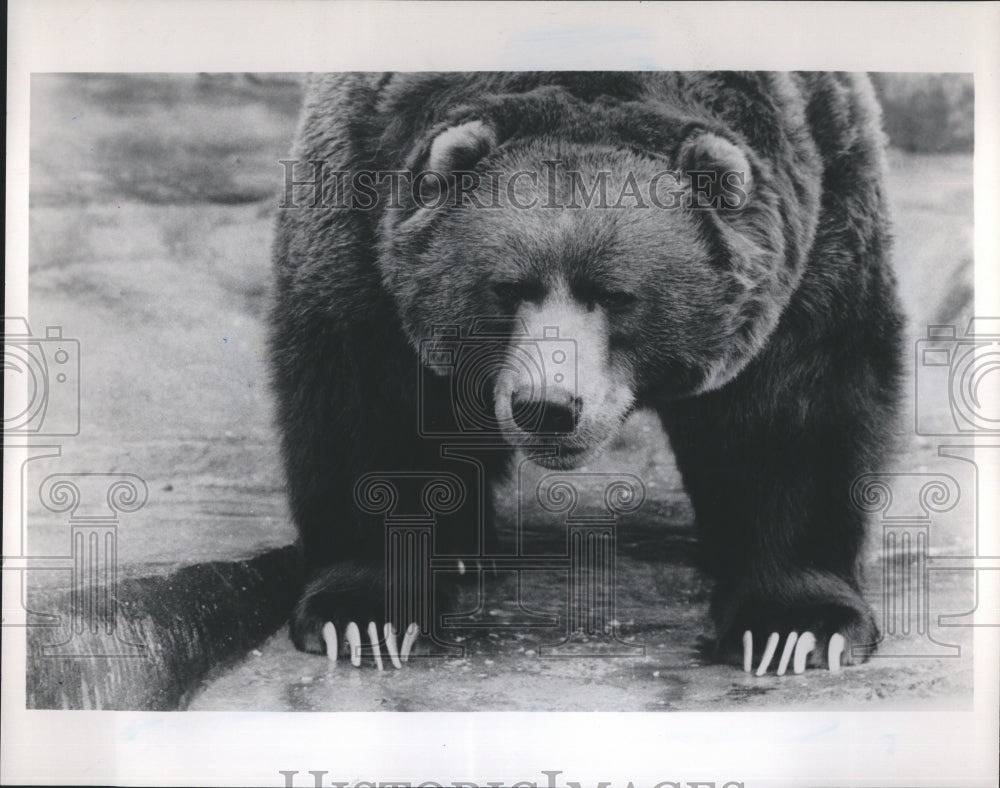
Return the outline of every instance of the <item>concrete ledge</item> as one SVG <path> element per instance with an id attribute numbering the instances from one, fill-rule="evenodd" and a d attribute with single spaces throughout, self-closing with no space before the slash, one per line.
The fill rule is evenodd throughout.
<path id="1" fill-rule="evenodd" d="M 31 709 L 182 710 L 209 673 L 229 666 L 265 640 L 287 619 L 300 573 L 301 559 L 296 546 L 287 546 L 239 562 L 211 562 L 184 567 L 165 575 L 134 577 L 120 581 L 115 595 L 105 586 L 79 592 L 29 587 L 29 626 L 27 634 L 27 667 L 26 706 Z M 104 605 L 115 596 L 117 615 L 114 604 Z"/>

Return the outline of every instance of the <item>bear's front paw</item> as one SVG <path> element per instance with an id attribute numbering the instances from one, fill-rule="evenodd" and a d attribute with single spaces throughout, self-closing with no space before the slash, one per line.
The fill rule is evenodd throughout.
<path id="1" fill-rule="evenodd" d="M 799 674 L 803 673 L 807 665 L 807 661 L 816 650 L 817 643 L 815 635 L 809 631 L 799 634 L 793 631 L 787 634 L 776 669 L 776 675 L 783 676 L 791 663 L 794 673 Z M 754 672 L 758 676 L 765 675 L 769 669 L 781 640 L 781 635 L 777 632 L 772 632 L 768 637 L 756 671 L 753 671 L 754 643 L 752 630 L 745 630 L 743 636 L 743 668 L 746 673 Z M 829 637 L 827 652 L 827 663 L 831 672 L 839 672 L 841 664 L 841 657 L 844 651 L 845 639 L 839 632 Z"/>
<path id="2" fill-rule="evenodd" d="M 741 659 L 743 670 L 762 677 L 774 666 L 777 675 L 782 676 L 790 669 L 797 674 L 803 673 L 807 667 L 827 668 L 832 672 L 839 672 L 842 666 L 863 662 L 873 653 L 880 634 L 870 611 L 859 598 L 855 606 L 840 603 L 810 604 L 776 607 L 772 605 L 745 605 L 726 629 L 726 634 L 717 641 L 716 656 L 719 661 L 739 664 Z"/>
<path id="3" fill-rule="evenodd" d="M 411 649 L 419 634 L 419 625 L 413 621 L 407 628 L 403 636 L 402 643 L 397 647 L 397 632 L 395 626 L 389 622 L 383 623 L 381 637 L 377 624 L 373 621 L 369 621 L 366 632 L 371 655 L 378 670 L 384 669 L 380 646 L 384 644 L 387 655 L 394 667 L 398 669 L 408 660 Z M 362 639 L 360 629 L 355 621 L 349 621 L 344 629 L 344 638 L 347 642 L 347 649 L 353 666 L 360 667 L 362 663 Z M 340 650 L 340 645 L 335 624 L 329 620 L 322 624 L 321 634 L 327 658 L 336 663 Z"/>
<path id="4" fill-rule="evenodd" d="M 324 654 L 335 663 L 340 655 L 350 656 L 352 666 L 361 667 L 363 656 L 369 656 L 379 670 L 383 669 L 382 647 L 393 666 L 398 669 L 407 661 L 420 631 L 418 622 L 408 622 L 400 644 L 397 640 L 399 636 L 397 624 L 386 620 L 384 599 L 386 592 L 384 573 L 378 570 L 353 567 L 329 567 L 314 573 L 307 584 L 291 618 L 290 633 L 295 647 L 308 653 Z"/>

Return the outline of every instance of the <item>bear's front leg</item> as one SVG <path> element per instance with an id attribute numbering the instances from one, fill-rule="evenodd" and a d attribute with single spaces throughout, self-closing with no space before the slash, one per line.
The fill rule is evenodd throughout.
<path id="1" fill-rule="evenodd" d="M 384 517 L 363 512 L 354 491 L 359 478 L 370 472 L 424 471 L 429 450 L 415 433 L 416 404 L 409 398 L 411 390 L 397 381 L 417 381 L 416 358 L 405 339 L 384 322 L 370 322 L 347 328 L 330 325 L 326 318 L 279 301 L 274 313 L 277 325 L 272 341 L 278 416 L 291 512 L 299 531 L 306 572 L 290 623 L 290 635 L 297 649 L 334 658 L 349 654 L 353 665 L 360 666 L 363 655 L 381 668 L 385 660 L 400 668 L 416 637 L 414 620 L 389 620 L 387 600 L 392 583 L 386 576 Z M 383 358 L 381 365 L 370 362 L 372 358 Z"/>
<path id="2" fill-rule="evenodd" d="M 478 556 L 494 537 L 490 482 L 506 464 L 507 452 L 492 451 L 481 467 L 463 457 L 445 458 L 440 439 L 420 435 L 421 418 L 438 425 L 438 410 L 451 415 L 450 386 L 447 380 L 420 374 L 417 355 L 392 323 L 382 319 L 352 327 L 331 327 L 324 318 L 280 303 L 274 314 L 281 320 L 272 340 L 279 421 L 291 512 L 297 525 L 306 573 L 290 623 L 290 635 L 297 649 L 335 659 L 349 654 L 352 664 L 403 665 L 419 633 L 431 633 L 436 615 L 449 606 L 449 583 L 433 583 L 425 558 L 453 559 L 460 575 L 460 556 Z M 405 523 L 415 519 L 419 525 L 391 543 L 389 520 Z M 425 412 L 418 410 L 418 384 Z M 426 533 L 419 524 L 431 520 Z"/>
<path id="3" fill-rule="evenodd" d="M 486 553 L 495 552 L 492 497 L 492 463 L 453 462 L 446 468 L 442 463 L 442 448 L 428 440 L 419 467 L 393 471 L 377 470 L 361 474 L 354 486 L 354 506 L 341 506 L 340 523 L 355 521 L 354 529 L 337 534 L 329 529 L 302 532 L 304 555 L 312 567 L 292 616 L 290 631 L 294 644 L 302 651 L 327 655 L 332 661 L 347 653 L 356 667 L 361 665 L 363 657 L 382 669 L 384 655 L 396 669 L 406 662 L 420 634 L 435 639 L 441 615 L 454 608 L 461 576 L 472 570 L 468 580 L 477 582 Z"/>
<path id="4" fill-rule="evenodd" d="M 839 670 L 840 665 L 866 661 L 880 637 L 870 608 L 860 594 L 859 557 L 865 534 L 865 516 L 850 503 L 850 488 L 857 475 L 876 468 L 892 421 L 892 383 L 867 376 L 863 358 L 853 369 L 845 363 L 836 376 L 823 375 L 823 359 L 816 355 L 813 368 L 781 358 L 756 363 L 724 388 L 659 408 L 696 514 L 706 562 L 716 582 L 711 610 L 716 629 L 715 658 L 763 674 L 769 670 L 802 672 L 807 666 Z"/>

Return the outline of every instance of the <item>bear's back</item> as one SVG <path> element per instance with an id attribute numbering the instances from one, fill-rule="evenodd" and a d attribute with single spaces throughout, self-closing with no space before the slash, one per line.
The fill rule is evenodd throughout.
<path id="1" fill-rule="evenodd" d="M 380 166 L 401 166 L 412 142 L 465 107 L 481 106 L 488 97 L 514 96 L 548 88 L 558 89 L 570 101 L 595 105 L 632 102 L 643 103 L 666 117 L 680 117 L 721 124 L 743 136 L 750 147 L 767 159 L 781 154 L 784 139 L 798 145 L 813 139 L 826 162 L 858 146 L 877 148 L 882 144 L 878 106 L 866 76 L 823 72 L 788 73 L 784 72 L 437 72 L 384 74 L 354 73 L 323 75 L 311 80 L 297 152 L 314 154 L 333 138 L 345 136 L 357 144 L 359 158 L 375 159 Z M 317 129 L 328 129 L 326 138 L 314 136 Z"/>

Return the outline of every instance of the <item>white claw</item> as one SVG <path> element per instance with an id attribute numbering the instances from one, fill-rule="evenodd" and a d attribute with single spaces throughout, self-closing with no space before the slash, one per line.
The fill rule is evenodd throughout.
<path id="1" fill-rule="evenodd" d="M 334 625 L 330 622 L 326 622 L 323 626 L 321 633 L 326 646 L 326 655 L 331 662 L 336 662 L 338 655 L 338 643 L 336 629 Z"/>
<path id="2" fill-rule="evenodd" d="M 356 623 L 352 621 L 347 624 L 345 630 L 345 634 L 350 650 L 350 656 L 351 662 L 354 667 L 360 667 L 361 663 L 361 640 L 360 631 Z"/>
<path id="3" fill-rule="evenodd" d="M 807 658 L 814 648 L 816 644 L 815 636 L 810 632 L 805 632 L 799 638 L 795 650 L 793 662 L 793 669 L 795 674 L 800 674 L 805 672 Z"/>
<path id="4" fill-rule="evenodd" d="M 367 631 L 377 669 L 380 671 L 383 670 L 383 665 L 382 661 L 377 627 L 373 620 L 369 622 Z"/>
<path id="5" fill-rule="evenodd" d="M 792 655 L 794 647 L 798 639 L 798 634 L 792 631 L 788 636 L 780 659 L 777 671 L 777 676 L 782 676 L 786 673 L 787 667 Z"/>
<path id="6" fill-rule="evenodd" d="M 777 632 L 772 632 L 768 638 L 762 658 L 756 674 L 758 676 L 763 676 L 767 671 L 776 650 L 780 637 Z"/>
<path id="7" fill-rule="evenodd" d="M 390 659 L 394 667 L 399 670 L 402 666 L 398 654 L 396 639 L 396 631 L 394 626 L 390 623 L 386 622 L 383 628 L 387 652 Z"/>
<path id="8" fill-rule="evenodd" d="M 752 667 L 753 645 L 752 631 L 748 630 L 743 633 L 743 645 L 744 649 L 743 662 L 743 670 L 748 673 L 751 672 Z"/>
<path id="9" fill-rule="evenodd" d="M 845 649 L 846 641 L 844 637 L 839 633 L 835 633 L 830 637 L 828 648 L 828 660 L 829 670 L 834 673 L 839 673 L 841 669 L 841 657 Z"/>
<path id="10" fill-rule="evenodd" d="M 404 634 L 404 636 L 400 650 L 400 657 L 403 663 L 408 661 L 409 655 L 414 643 L 419 635 L 419 625 L 413 621 L 408 627 Z"/>

